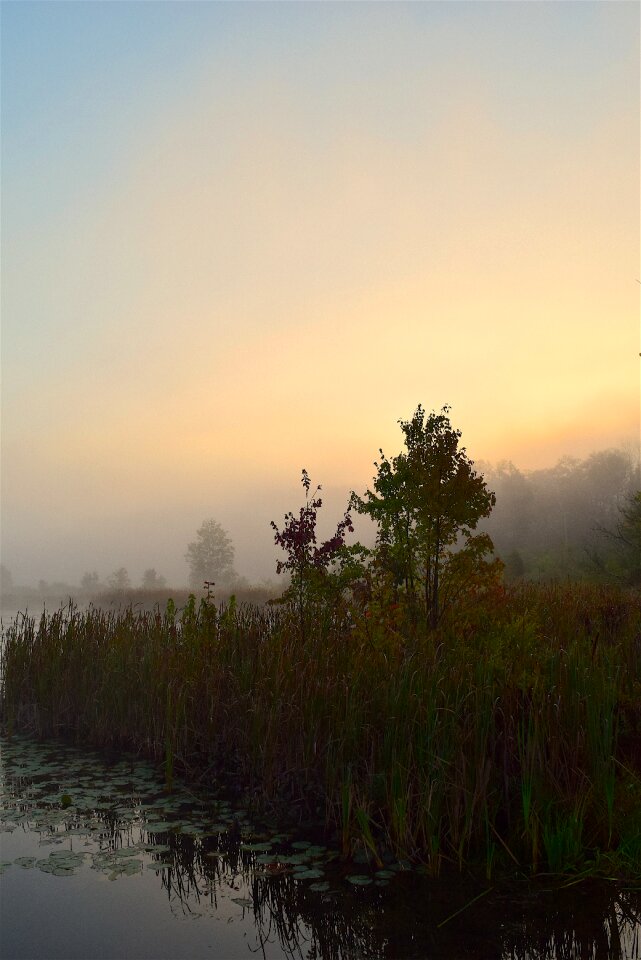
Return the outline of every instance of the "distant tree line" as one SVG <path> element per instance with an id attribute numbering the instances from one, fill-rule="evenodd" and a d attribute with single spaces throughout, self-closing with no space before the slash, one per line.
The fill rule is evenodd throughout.
<path id="1" fill-rule="evenodd" d="M 473 464 L 459 444 L 460 432 L 450 425 L 448 407 L 427 416 L 420 405 L 410 421 L 400 421 L 406 451 L 388 459 L 381 450 L 372 489 L 360 496 L 354 493 L 333 538 L 319 545 L 315 539 L 320 487 L 311 495 L 309 476 L 302 471 L 306 502 L 297 514 L 287 513 L 282 531 L 272 522 L 276 543 L 288 556 L 277 563 L 277 573 L 287 573 L 291 585 L 286 589 L 302 611 L 306 596 L 332 589 L 337 592 L 374 572 L 385 575 L 395 591 L 401 585 L 406 596 L 412 597 L 433 624 L 439 619 L 440 605 L 474 577 L 494 580 L 498 571 L 492 557 L 502 560 L 506 580 L 582 579 L 641 586 L 641 470 L 638 458 L 619 449 L 599 451 L 582 460 L 564 456 L 554 467 L 525 472 L 509 461 Z M 216 583 L 216 595 L 256 591 L 274 595 L 271 583 L 255 589 L 235 571 L 233 539 L 217 520 L 204 520 L 186 550 L 190 589 L 197 594 Z M 167 580 L 152 567 L 145 570 L 139 585 L 134 585 L 124 565 L 102 580 L 96 571 L 86 571 L 78 585 L 40 580 L 35 588 L 15 585 L 10 569 L 1 565 L 1 595 L 34 598 L 70 598 L 130 597 L 133 592 L 159 593 L 167 589 Z M 373 551 L 358 544 L 347 548 L 344 535 L 352 529 L 353 511 L 370 517 L 376 526 L 376 545 Z"/>
<path id="2" fill-rule="evenodd" d="M 525 472 L 506 460 L 496 465 L 483 464 L 484 475 L 496 496 L 496 505 L 490 517 L 483 522 L 483 528 L 491 535 L 497 553 L 506 564 L 506 577 L 534 579 L 568 578 L 609 581 L 641 586 L 641 473 L 638 459 L 622 450 L 611 449 L 595 453 L 584 459 L 562 458 L 554 467 Z"/>

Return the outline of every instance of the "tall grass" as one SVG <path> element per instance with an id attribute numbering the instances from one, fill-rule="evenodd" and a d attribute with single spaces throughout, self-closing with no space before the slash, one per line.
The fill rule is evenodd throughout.
<path id="1" fill-rule="evenodd" d="M 72 606 L 36 620 L 23 616 L 4 633 L 1 715 L 6 729 L 26 729 L 38 736 L 71 736 L 78 742 L 134 748 L 164 764 L 169 787 L 176 767 L 204 778 L 231 773 L 262 801 L 320 814 L 342 839 L 345 854 L 361 843 L 377 858 L 384 848 L 421 861 L 436 875 L 445 864 L 483 863 L 488 876 L 502 864 L 527 871 L 580 869 L 601 864 L 641 875 L 641 608 L 638 595 L 592 585 L 527 585 L 497 591 L 493 598 L 444 623 L 438 631 L 417 631 L 397 610 L 378 604 L 366 610 L 340 605 L 330 613 L 310 610 L 307 629 L 301 632 L 298 612 L 282 608 L 189 603 L 181 613 L 78 611 Z"/>

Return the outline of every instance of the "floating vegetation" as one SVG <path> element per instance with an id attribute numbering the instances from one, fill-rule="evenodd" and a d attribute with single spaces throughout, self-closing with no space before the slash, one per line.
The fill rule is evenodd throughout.
<path id="1" fill-rule="evenodd" d="M 164 794 L 162 777 L 148 764 L 127 765 L 127 777 L 115 776 L 99 755 L 84 754 L 58 743 L 38 743 L 16 735 L 10 741 L 2 741 L 2 780 L 0 788 L 0 819 L 4 830 L 28 829 L 39 838 L 38 846 L 55 847 L 46 857 L 19 856 L 12 863 L 24 869 L 35 868 L 52 876 L 69 877 L 88 867 L 112 880 L 139 875 L 145 868 L 161 874 L 177 869 L 190 844 L 191 856 L 197 856 L 207 870 L 206 864 L 246 862 L 247 876 L 266 881 L 289 875 L 295 880 L 324 881 L 323 860 L 327 866 L 337 855 L 326 846 L 302 840 L 291 841 L 288 834 L 273 829 L 269 840 L 246 819 L 244 810 L 233 810 L 227 801 L 207 793 L 199 797 L 177 786 L 176 796 Z M 81 838 L 89 849 L 81 852 L 69 848 L 69 842 Z M 229 823 L 245 823 L 244 835 L 229 830 Z M 229 822 L 210 823 L 212 809 Z M 69 784 L 73 783 L 73 805 L 64 799 L 72 795 Z M 13 861 L 4 861 L 5 870 Z M 184 815 L 189 808 L 189 820 Z"/>
<path id="2" fill-rule="evenodd" d="M 314 892 L 324 893 L 330 890 L 330 885 L 328 881 L 319 882 L 310 884 L 309 889 Z"/>
<path id="3" fill-rule="evenodd" d="M 292 875 L 296 880 L 314 880 L 322 878 L 324 875 L 323 871 L 319 869 L 306 869 L 294 868 Z"/>
<path id="4" fill-rule="evenodd" d="M 12 884 L 14 876 L 22 881 L 68 884 L 73 877 L 84 876 L 86 882 L 123 884 L 134 906 L 138 890 L 153 884 L 179 915 L 210 918 L 224 901 L 233 905 L 235 921 L 256 928 L 257 940 L 276 930 L 284 953 L 297 956 L 303 946 L 319 957 L 380 956 L 391 949 L 394 956 L 405 956 L 407 930 L 414 957 L 422 948 L 427 956 L 438 936 L 442 955 L 461 955 L 460 939 L 447 951 L 448 937 L 456 925 L 448 922 L 456 914 L 459 931 L 466 919 L 470 921 L 469 957 L 483 924 L 502 930 L 506 902 L 495 896 L 494 913 L 485 918 L 493 887 L 483 891 L 482 908 L 476 908 L 477 891 L 469 892 L 458 882 L 442 904 L 435 893 L 439 882 L 419 876 L 409 861 L 398 861 L 388 854 L 384 868 L 378 868 L 361 854 L 357 870 L 353 860 L 345 860 L 329 845 L 294 839 L 275 824 L 255 823 L 243 818 L 244 837 L 228 830 L 210 831 L 212 810 L 226 809 L 235 822 L 239 820 L 232 806 L 214 795 L 185 791 L 177 781 L 175 797 L 164 794 L 162 776 L 150 765 L 130 765 L 127 784 L 111 781 L 112 769 L 96 754 L 84 753 L 57 743 L 37 743 L 16 735 L 10 740 L 0 740 L 0 821 L 15 826 L 5 843 L 15 845 L 16 855 L 0 860 L 0 872 L 13 871 L 3 878 L 3 884 Z M 627 944 L 638 933 L 641 899 L 633 892 L 617 891 L 603 905 L 603 929 L 619 916 L 617 935 Z M 549 912 L 563 918 L 568 912 L 559 890 Z M 159 832 L 149 828 L 154 815 L 169 829 Z M 60 802 L 66 792 L 78 801 L 65 808 Z M 512 949 L 507 939 L 505 956 L 527 955 Z M 395 915 L 397 934 L 389 926 L 389 915 Z M 422 930 L 422 912 L 428 917 L 429 929 Z M 631 949 L 619 957 L 636 956 Z"/>
<path id="5" fill-rule="evenodd" d="M 231 899 L 231 903 L 232 902 L 239 905 L 244 908 L 249 908 L 253 906 L 253 901 L 249 898 L 236 897 Z"/>

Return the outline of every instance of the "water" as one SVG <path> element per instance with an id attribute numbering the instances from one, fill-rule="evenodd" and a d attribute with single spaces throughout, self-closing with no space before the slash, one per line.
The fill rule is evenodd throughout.
<path id="1" fill-rule="evenodd" d="M 351 960 L 358 958 L 478 958 L 502 960 L 569 960 L 573 958 L 641 958 L 641 890 L 609 884 L 581 883 L 565 888 L 527 884 L 480 886 L 457 877 L 451 881 L 427 879 L 407 864 L 389 863 L 382 872 L 366 862 L 344 863 L 329 842 L 266 822 L 256 823 L 221 794 L 204 793 L 182 783 L 168 796 L 155 768 L 135 758 L 108 757 L 55 744 L 40 744 L 17 737 L 0 740 L 0 912 L 0 954 L 4 960 L 74 958 L 158 958 L 293 958 Z"/>

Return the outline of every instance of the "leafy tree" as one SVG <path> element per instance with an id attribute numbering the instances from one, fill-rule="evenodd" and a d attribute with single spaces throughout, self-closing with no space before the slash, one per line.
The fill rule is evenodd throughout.
<path id="1" fill-rule="evenodd" d="M 166 578 L 163 576 L 158 574 L 154 568 L 145 569 L 143 576 L 142 585 L 143 589 L 150 590 L 156 590 L 163 589 L 166 585 Z"/>
<path id="2" fill-rule="evenodd" d="M 108 580 L 108 584 L 111 589 L 115 591 L 123 592 L 131 588 L 131 582 L 128 572 L 125 567 L 121 567 L 112 573 Z"/>
<path id="3" fill-rule="evenodd" d="M 615 527 L 611 529 L 599 526 L 598 531 L 606 538 L 614 552 L 613 565 L 616 578 L 634 586 L 641 586 L 641 491 L 638 491 L 619 508 L 619 517 Z"/>
<path id="4" fill-rule="evenodd" d="M 525 565 L 522 556 L 518 550 L 512 550 L 505 558 L 505 576 L 508 581 L 515 581 L 525 576 Z"/>
<path id="5" fill-rule="evenodd" d="M 491 521 L 483 525 L 491 535 L 497 551 L 508 563 L 508 557 L 522 550 L 531 540 L 533 528 L 542 519 L 536 514 L 534 489 L 529 478 L 509 461 L 501 461 L 493 468 L 489 465 L 484 465 L 482 471 L 491 484 L 496 496 L 496 505 L 492 513 Z"/>
<path id="6" fill-rule="evenodd" d="M 488 516 L 495 502 L 494 494 L 487 490 L 483 477 L 475 472 L 464 448 L 459 448 L 460 432 L 450 425 L 448 405 L 438 414 L 433 412 L 427 416 L 420 404 L 410 421 L 399 421 L 407 450 L 389 460 L 380 449 L 381 459 L 375 465 L 377 469 L 373 491 L 368 489 L 362 498 L 353 493 L 351 502 L 358 511 L 371 517 L 378 524 L 377 549 L 385 555 L 387 565 L 412 602 L 419 601 L 431 626 L 436 627 L 441 612 L 440 601 L 444 578 L 450 597 L 460 592 L 453 581 L 469 575 L 470 567 L 477 569 L 485 563 L 485 555 L 492 552 L 492 542 L 488 535 L 472 536 L 480 518 Z M 458 543 L 460 550 L 452 550 Z"/>
<path id="7" fill-rule="evenodd" d="M 88 594 L 93 594 L 99 589 L 100 583 L 99 576 L 96 571 L 91 572 L 87 571 L 82 577 L 80 583 L 82 591 Z"/>
<path id="8" fill-rule="evenodd" d="M 196 535 L 196 540 L 189 544 L 185 556 L 190 568 L 189 582 L 192 589 L 202 589 L 204 582 L 230 582 L 234 577 L 233 563 L 235 552 L 231 539 L 227 533 L 217 521 L 210 519 L 203 522 Z"/>
<path id="9" fill-rule="evenodd" d="M 336 560 L 344 546 L 346 531 L 353 532 L 351 516 L 347 511 L 337 526 L 334 536 L 318 545 L 316 534 L 316 527 L 319 510 L 322 506 L 322 500 L 318 495 L 321 491 L 321 485 L 317 486 L 314 493 L 310 495 L 311 482 L 307 471 L 303 468 L 301 481 L 305 492 L 305 501 L 297 516 L 290 512 L 285 515 L 285 524 L 282 531 L 271 521 L 275 543 L 287 553 L 287 559 L 277 561 L 277 573 L 289 572 L 291 576 L 291 585 L 285 595 L 285 599 L 293 599 L 297 605 L 302 632 L 306 603 L 315 592 L 325 586 L 329 568 Z"/>

